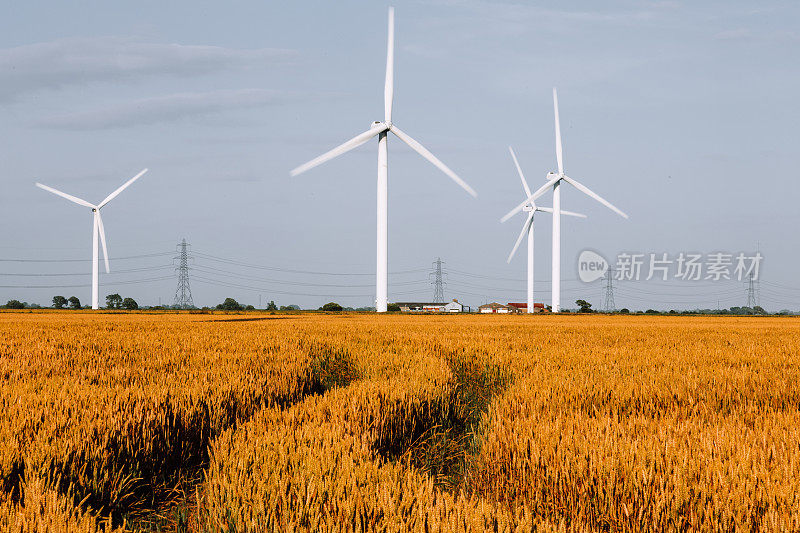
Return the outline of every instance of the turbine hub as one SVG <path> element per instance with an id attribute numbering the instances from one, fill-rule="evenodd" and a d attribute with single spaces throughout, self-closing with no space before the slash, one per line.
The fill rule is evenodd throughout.
<path id="1" fill-rule="evenodd" d="M 529 212 L 534 210 L 535 208 L 535 206 L 531 204 L 528 204 L 523 207 L 523 211 L 525 212 Z"/>

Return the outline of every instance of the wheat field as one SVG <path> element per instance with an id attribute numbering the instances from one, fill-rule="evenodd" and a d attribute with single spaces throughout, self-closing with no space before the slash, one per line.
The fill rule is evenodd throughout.
<path id="1" fill-rule="evenodd" d="M 794 318 L 598 316 L 384 316 L 353 314 L 178 314 L 55 312 L 1 313 L 0 329 L 0 527 L 5 531 L 616 531 L 776 531 L 800 529 L 800 325 Z"/>

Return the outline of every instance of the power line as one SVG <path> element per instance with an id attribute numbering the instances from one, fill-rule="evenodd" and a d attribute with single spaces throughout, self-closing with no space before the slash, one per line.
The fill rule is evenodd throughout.
<path id="1" fill-rule="evenodd" d="M 291 292 L 272 289 L 266 289 L 262 287 L 257 287 L 207 278 L 200 276 L 194 276 L 194 280 L 204 283 L 256 292 L 260 292 L 280 294 L 294 296 L 308 296 L 317 297 L 321 296 L 332 297 L 374 297 L 374 293 L 364 294 L 351 294 L 313 293 Z M 412 291 L 397 291 L 393 294 L 418 294 L 426 290 L 421 289 Z"/>
<path id="2" fill-rule="evenodd" d="M 335 276 L 375 276 L 374 272 L 370 273 L 358 273 L 310 271 L 291 269 L 269 266 L 253 264 L 219 257 L 195 251 L 194 254 L 199 257 L 208 259 L 213 261 L 256 269 L 299 274 L 324 275 Z M 428 269 L 412 269 L 408 270 L 396 271 L 389 272 L 389 274 L 402 274 L 422 272 L 426 272 Z"/>
<path id="3" fill-rule="evenodd" d="M 0 258 L 0 262 L 11 262 L 34 263 L 51 263 L 74 262 L 91 262 L 91 259 L 37 259 L 15 258 Z M 148 254 L 109 258 L 109 261 L 116 261 L 125 260 L 172 255 L 174 252 L 161 252 L 157 253 Z"/>
<path id="4" fill-rule="evenodd" d="M 65 285 L 61 284 L 57 285 L 0 285 L 0 288 L 14 288 L 37 289 L 41 289 L 46 288 L 50 289 L 73 288 L 81 288 L 90 287 L 92 283 L 87 283 L 83 284 L 79 284 Z M 171 276 L 165 276 L 161 277 L 149 278 L 136 280 L 116 281 L 113 282 L 114 285 L 122 285 L 129 284 L 146 283 L 171 279 L 175 279 Z"/>
<path id="5" fill-rule="evenodd" d="M 211 274 L 222 274 L 239 279 L 264 283 L 274 283 L 282 285 L 292 285 L 312 287 L 356 288 L 367 288 L 374 287 L 374 284 L 322 284 L 310 283 L 302 281 L 292 281 L 268 278 L 262 278 L 243 275 L 226 270 L 209 267 L 205 265 L 195 265 L 190 267 L 190 270 Z M 393 286 L 414 285 L 416 284 L 427 283 L 428 280 L 419 280 L 396 282 L 392 283 Z"/>
<path id="6" fill-rule="evenodd" d="M 0 276 L 29 277 L 60 277 L 81 276 L 85 276 L 87 272 L 82 272 L 78 273 L 0 273 Z M 175 265 L 161 265 L 163 266 L 137 268 L 118 270 L 114 270 L 104 275 L 120 274 L 125 273 L 140 272 L 161 270 L 168 269 L 172 269 Z"/>

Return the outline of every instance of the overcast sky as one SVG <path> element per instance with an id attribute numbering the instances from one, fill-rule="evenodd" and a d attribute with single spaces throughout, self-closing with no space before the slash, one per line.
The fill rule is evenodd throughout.
<path id="1" fill-rule="evenodd" d="M 113 274 L 101 276 L 101 297 L 114 291 L 148 305 L 173 302 L 176 284 L 170 253 L 184 236 L 195 252 L 190 284 L 196 305 L 214 305 L 227 296 L 256 305 L 259 299 L 314 308 L 331 299 L 351 306 L 374 305 L 376 142 L 292 179 L 289 170 L 359 133 L 382 117 L 386 37 L 386 2 L 7 2 L 0 23 L 0 115 L 3 230 L 0 239 L 0 301 L 12 298 L 48 305 L 54 293 L 90 301 L 91 212 L 33 187 L 36 180 L 96 203 L 145 166 L 151 171 L 103 209 Z M 394 122 L 432 151 L 479 192 L 476 200 L 394 138 L 389 141 L 389 301 L 430 301 L 433 291 L 427 280 L 432 261 L 441 256 L 448 274 L 445 296 L 477 305 L 486 301 L 525 301 L 525 253 L 505 262 L 525 217 L 499 224 L 500 217 L 525 198 L 506 147 L 513 144 L 530 183 L 537 186 L 555 166 L 551 89 L 559 88 L 566 171 L 631 215 L 627 221 L 568 187 L 562 194 L 562 208 L 587 213 L 588 220 L 562 219 L 563 304 L 568 307 L 579 297 L 601 306 L 601 285 L 577 282 L 576 263 L 581 249 L 594 249 L 613 261 L 618 253 L 762 252 L 761 302 L 767 309 L 800 308 L 800 282 L 797 278 L 798 164 L 800 9 L 796 2 L 589 1 L 552 3 L 442 0 L 397 3 Z M 745 283 L 704 281 L 663 283 L 619 282 L 616 307 L 698 308 L 745 304 Z M 537 217 L 536 300 L 550 303 L 550 219 Z"/>

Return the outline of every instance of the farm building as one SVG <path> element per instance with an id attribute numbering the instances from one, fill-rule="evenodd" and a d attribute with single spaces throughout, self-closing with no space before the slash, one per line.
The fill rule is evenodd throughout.
<path id="1" fill-rule="evenodd" d="M 455 299 L 448 303 L 436 303 L 414 302 L 399 302 L 395 303 L 400 307 L 401 312 L 420 313 L 445 312 L 452 313 L 469 312 L 470 308 L 462 304 Z"/>
<path id="2" fill-rule="evenodd" d="M 527 312 L 527 303 L 508 303 L 507 305 L 514 308 L 518 310 L 518 312 L 525 313 Z M 534 313 L 541 312 L 546 312 L 545 304 L 541 303 L 534 303 Z"/>
<path id="3" fill-rule="evenodd" d="M 465 306 L 459 302 L 454 298 L 450 303 L 446 304 L 445 309 L 446 312 L 452 313 L 469 312 L 469 307 Z"/>
<path id="4" fill-rule="evenodd" d="M 447 304 L 443 303 L 407 302 L 396 302 L 402 312 L 415 312 L 419 313 L 426 312 L 444 312 Z"/>
<path id="5" fill-rule="evenodd" d="M 495 302 L 491 303 L 482 305 L 478 308 L 480 313 L 517 313 L 520 311 L 514 307 L 507 305 L 505 305 Z"/>

